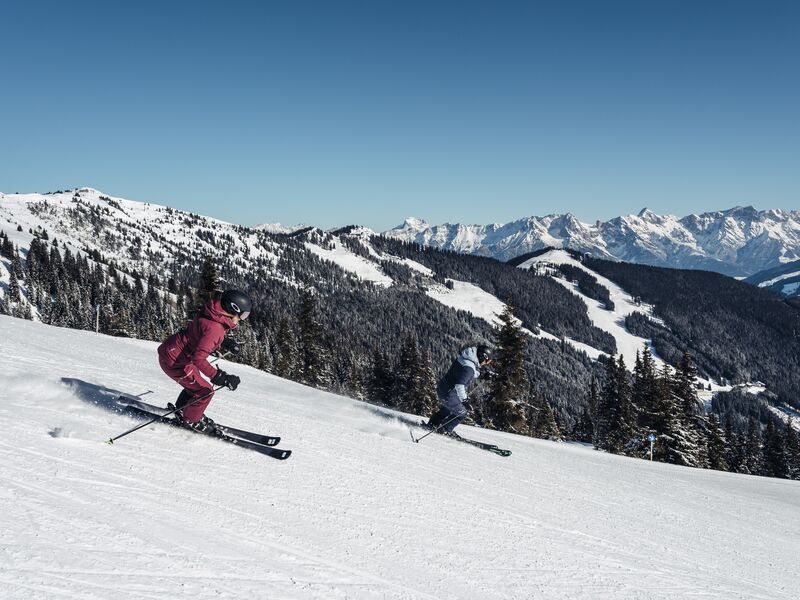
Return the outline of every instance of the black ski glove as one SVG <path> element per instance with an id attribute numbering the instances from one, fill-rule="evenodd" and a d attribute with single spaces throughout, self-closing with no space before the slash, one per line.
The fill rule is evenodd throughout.
<path id="1" fill-rule="evenodd" d="M 231 338 L 225 338 L 222 343 L 220 349 L 224 352 L 236 355 L 241 351 L 241 345 L 235 339 Z"/>
<path id="2" fill-rule="evenodd" d="M 216 375 L 211 380 L 212 384 L 226 387 L 232 391 L 236 390 L 240 382 L 240 377 L 234 375 L 230 375 L 218 368 Z"/>
<path id="3" fill-rule="evenodd" d="M 498 374 L 497 373 L 493 371 L 488 369 L 484 369 L 481 373 L 481 377 L 487 381 L 493 381 L 497 379 L 498 378 Z"/>

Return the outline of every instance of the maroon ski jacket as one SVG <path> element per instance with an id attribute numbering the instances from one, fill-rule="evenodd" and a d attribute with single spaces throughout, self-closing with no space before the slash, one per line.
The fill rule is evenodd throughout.
<path id="1" fill-rule="evenodd" d="M 159 359 L 163 367 L 180 370 L 188 375 L 197 369 L 209 378 L 213 378 L 218 370 L 208 362 L 207 358 L 211 353 L 219 348 L 228 331 L 236 328 L 234 321 L 223 312 L 219 299 L 213 299 L 206 303 L 185 330 L 177 332 L 165 340 L 158 348 Z"/>

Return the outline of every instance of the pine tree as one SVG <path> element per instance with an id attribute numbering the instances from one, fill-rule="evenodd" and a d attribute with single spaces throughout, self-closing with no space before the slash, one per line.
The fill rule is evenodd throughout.
<path id="1" fill-rule="evenodd" d="M 275 341 L 276 348 L 274 354 L 276 357 L 274 361 L 274 373 L 281 378 L 294 379 L 298 373 L 299 355 L 297 339 L 293 330 L 287 318 L 284 317 L 279 320 Z"/>
<path id="2" fill-rule="evenodd" d="M 438 402 L 436 392 L 436 387 L 437 383 L 435 374 L 433 369 L 431 356 L 429 351 L 424 350 L 421 355 L 421 371 L 419 381 L 420 387 L 419 391 L 424 403 L 424 407 L 419 414 L 427 414 L 438 407 Z"/>
<path id="3" fill-rule="evenodd" d="M 298 317 L 299 341 L 299 376 L 301 382 L 314 387 L 323 388 L 330 383 L 330 365 L 329 358 L 323 349 L 322 340 L 322 329 L 317 312 L 317 302 L 315 296 L 308 290 L 302 290 L 300 301 L 300 312 Z"/>
<path id="4" fill-rule="evenodd" d="M 9 303 L 18 303 L 21 301 L 21 297 L 20 288 L 16 273 L 14 269 L 11 269 L 10 274 L 10 279 L 8 295 L 8 299 Z"/>
<path id="5" fill-rule="evenodd" d="M 211 299 L 215 297 L 215 295 L 219 290 L 219 276 L 216 264 L 212 255 L 209 253 L 204 256 L 200 275 L 199 306 L 203 305 Z"/>
<path id="6" fill-rule="evenodd" d="M 590 410 L 587 406 L 579 415 L 577 419 L 570 435 L 570 438 L 580 442 L 589 443 L 593 443 L 593 430 L 594 428 Z"/>
<path id="7" fill-rule="evenodd" d="M 18 279 L 24 279 L 24 274 L 23 269 L 20 261 L 20 257 L 19 250 L 17 246 L 13 246 L 11 261 L 11 271 L 15 273 Z"/>
<path id="8" fill-rule="evenodd" d="M 635 415 L 633 405 L 631 401 L 631 388 L 629 375 L 622 355 L 620 353 L 616 366 L 617 406 L 617 420 L 614 424 L 611 434 L 611 445 L 616 448 L 621 452 L 625 451 L 635 435 Z"/>
<path id="9" fill-rule="evenodd" d="M 616 366 L 613 358 L 608 358 L 605 362 L 605 375 L 602 386 L 597 397 L 594 415 L 594 431 L 593 440 L 595 448 L 612 452 L 610 438 L 615 418 L 613 413 L 616 409 L 617 401 Z"/>
<path id="10" fill-rule="evenodd" d="M 372 363 L 367 382 L 367 394 L 371 402 L 384 405 L 393 406 L 394 404 L 393 392 L 394 388 L 394 378 L 388 356 L 377 347 L 373 348 Z"/>
<path id="11" fill-rule="evenodd" d="M 696 376 L 696 370 L 688 354 L 684 352 L 675 375 L 671 380 L 672 399 L 671 409 L 674 413 L 674 418 L 670 420 L 671 430 L 667 432 L 671 440 L 671 462 L 685 466 L 702 467 L 700 436 L 697 411 L 698 401 L 694 384 Z"/>
<path id="12" fill-rule="evenodd" d="M 748 421 L 748 426 L 746 435 L 744 441 L 744 461 L 743 466 L 748 474 L 758 475 L 762 473 L 762 439 L 761 426 L 757 419 L 751 416 Z"/>
<path id="13" fill-rule="evenodd" d="M 488 417 L 492 426 L 496 429 L 518 433 L 524 433 L 526 428 L 525 416 L 523 410 L 523 402 L 528 390 L 528 381 L 524 366 L 524 356 L 528 341 L 515 316 L 513 307 L 510 300 L 500 317 L 501 327 L 495 331 L 496 377 L 491 385 L 490 400 L 487 407 L 489 412 Z"/>
<path id="14" fill-rule="evenodd" d="M 365 396 L 364 368 L 359 357 L 353 353 L 348 361 L 348 378 L 345 390 L 347 395 L 358 400 L 364 400 Z"/>
<path id="15" fill-rule="evenodd" d="M 533 417 L 529 427 L 531 435 L 544 439 L 555 440 L 562 440 L 563 438 L 552 408 L 548 402 L 532 388 L 529 393 L 531 413 Z"/>
<path id="16" fill-rule="evenodd" d="M 407 336 L 401 348 L 398 374 L 396 380 L 396 388 L 395 397 L 401 410 L 414 414 L 425 414 L 429 411 L 428 399 L 423 388 L 423 369 L 422 358 L 420 354 L 415 336 Z"/>
<path id="17" fill-rule="evenodd" d="M 14 256 L 14 247 L 7 236 L 3 235 L 0 239 L 3 243 L 0 243 L 0 255 L 12 260 Z"/>
<path id="18" fill-rule="evenodd" d="M 602 408 L 600 395 L 598 390 L 597 381 L 593 373 L 590 383 L 588 406 L 588 410 L 589 416 L 592 426 L 590 437 L 591 441 L 595 448 L 601 448 L 598 435 L 607 431 L 607 427 L 604 422 L 599 421 Z"/>
<path id="19" fill-rule="evenodd" d="M 655 433 L 658 419 L 657 393 L 657 373 L 655 363 L 648 347 L 645 344 L 640 357 L 638 353 L 634 371 L 634 380 L 632 388 L 632 402 L 637 413 L 638 417 L 637 421 L 643 437 L 650 433 Z"/>
<path id="20" fill-rule="evenodd" d="M 790 419 L 787 425 L 787 429 L 785 441 L 787 469 L 787 475 L 789 479 L 800 480 L 800 440 L 795 429 L 794 420 Z"/>
<path id="21" fill-rule="evenodd" d="M 709 468 L 722 471 L 730 470 L 726 457 L 728 446 L 728 440 L 720 425 L 719 419 L 716 413 L 710 412 L 707 418 L 708 430 L 707 446 L 708 458 L 707 464 Z"/>
<path id="22" fill-rule="evenodd" d="M 773 418 L 768 418 L 764 438 L 764 442 L 762 450 L 762 463 L 763 467 L 762 474 L 769 477 L 784 478 L 788 478 L 789 470 L 789 466 L 787 463 L 787 455 L 785 439 L 780 430 L 775 424 Z"/>
<path id="23" fill-rule="evenodd" d="M 239 325 L 236 330 L 234 338 L 240 346 L 240 351 L 238 355 L 230 356 L 228 360 L 233 360 L 240 363 L 245 364 L 259 368 L 265 363 L 262 353 L 264 352 L 263 346 L 258 340 L 252 327 L 245 325 L 248 321 L 240 321 Z"/>
<path id="24" fill-rule="evenodd" d="M 634 436 L 633 410 L 631 400 L 631 390 L 628 374 L 622 354 L 617 361 L 610 357 L 606 362 L 606 376 L 599 396 L 597 412 L 595 416 L 595 447 L 614 453 L 623 453 Z"/>
<path id="25" fill-rule="evenodd" d="M 678 400 L 674 393 L 674 379 L 669 367 L 665 364 L 660 372 L 657 385 L 657 392 L 655 420 L 655 427 L 657 439 L 654 449 L 654 460 L 673 464 L 684 465 L 688 464 L 684 449 L 684 432 L 679 404 Z"/>

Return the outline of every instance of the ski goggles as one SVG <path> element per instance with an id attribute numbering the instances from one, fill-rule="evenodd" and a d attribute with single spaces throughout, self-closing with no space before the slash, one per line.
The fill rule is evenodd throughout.
<path id="1" fill-rule="evenodd" d="M 250 314 L 250 311 L 244 311 L 238 315 L 241 321 L 247 319 Z"/>

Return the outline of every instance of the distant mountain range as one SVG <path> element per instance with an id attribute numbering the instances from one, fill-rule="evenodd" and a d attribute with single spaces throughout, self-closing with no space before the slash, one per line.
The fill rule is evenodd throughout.
<path id="1" fill-rule="evenodd" d="M 751 207 L 736 207 L 728 210 L 678 217 L 669 215 L 661 216 L 645 208 L 637 215 L 622 216 L 592 225 L 581 222 L 572 214 L 525 218 L 504 224 L 474 225 L 454 224 L 430 225 L 421 219 L 409 218 L 403 224 L 388 231 L 384 235 L 436 248 L 508 260 L 546 247 L 567 248 L 590 254 L 595 257 L 656 266 L 708 270 L 742 278 L 800 259 L 800 211 L 767 210 L 759 211 Z"/>

